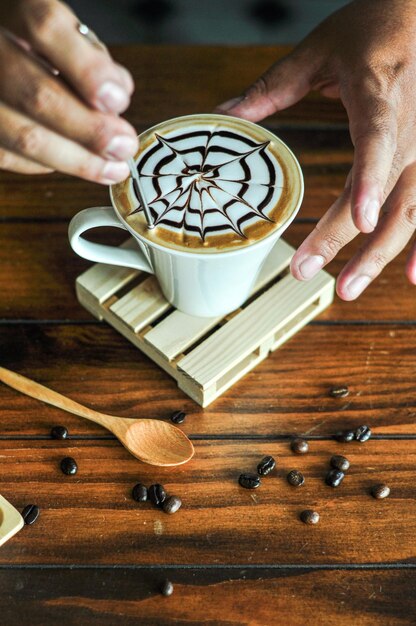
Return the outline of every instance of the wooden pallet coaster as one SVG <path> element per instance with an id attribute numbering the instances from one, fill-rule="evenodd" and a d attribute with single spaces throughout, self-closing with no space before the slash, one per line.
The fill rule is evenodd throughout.
<path id="1" fill-rule="evenodd" d="M 164 298 L 155 277 L 137 270 L 101 264 L 96 264 L 77 278 L 76 289 L 79 302 L 99 320 L 105 320 L 174 378 L 181 389 L 202 407 L 207 406 L 320 313 L 333 301 L 335 280 L 323 270 L 313 279 L 304 283 L 295 280 L 289 273 L 289 264 L 295 249 L 280 239 L 269 255 L 250 296 L 243 306 L 225 317 L 203 318 L 191 316 L 177 310 Z M 121 245 L 128 248 L 137 245 L 132 238 Z"/>
<path id="2" fill-rule="evenodd" d="M 21 515 L 4 497 L 0 495 L 0 547 L 14 535 L 24 526 L 24 521 Z"/>

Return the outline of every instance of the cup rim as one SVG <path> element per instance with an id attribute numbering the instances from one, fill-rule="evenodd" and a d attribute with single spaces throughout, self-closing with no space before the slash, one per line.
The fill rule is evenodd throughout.
<path id="1" fill-rule="evenodd" d="M 299 178 L 299 192 L 297 201 L 292 212 L 285 222 L 277 229 L 266 236 L 251 244 L 234 249 L 212 252 L 199 252 L 197 249 L 193 251 L 182 250 L 166 245 L 165 246 L 143 236 L 132 228 L 121 214 L 115 203 L 113 193 L 113 188 L 117 185 L 111 185 L 109 191 L 112 207 L 121 223 L 134 237 L 147 246 L 182 257 L 202 257 L 206 258 L 213 257 L 217 259 L 223 257 L 236 256 L 242 254 L 246 251 L 259 247 L 267 241 L 279 237 L 288 227 L 293 221 L 298 213 L 304 197 L 304 177 L 299 163 L 295 155 L 285 142 L 271 131 L 253 122 L 239 118 L 233 118 L 252 126 L 261 128 L 272 135 L 287 151 L 292 159 Z M 184 120 L 185 119 L 199 119 L 202 117 L 225 118 L 227 119 L 234 116 L 210 113 L 203 113 L 201 114 L 193 114 L 174 117 L 155 124 L 138 135 L 139 141 L 142 134 L 151 132 L 154 129 L 159 128 L 161 124 Z"/>

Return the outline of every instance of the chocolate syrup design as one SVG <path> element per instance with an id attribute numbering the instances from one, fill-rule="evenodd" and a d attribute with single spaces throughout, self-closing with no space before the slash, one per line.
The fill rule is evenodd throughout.
<path id="1" fill-rule="evenodd" d="M 196 235 L 204 242 L 207 236 L 226 231 L 232 231 L 245 239 L 244 226 L 259 220 L 272 221 L 265 212 L 275 207 L 281 192 L 283 181 L 280 168 L 271 158 L 267 150 L 270 142 L 258 143 L 246 136 L 224 129 L 214 129 L 210 127 L 177 134 L 168 138 L 155 134 L 156 140 L 139 158 L 138 169 L 146 198 L 156 226 L 163 226 L 169 230 Z M 138 206 L 130 215 L 140 212 L 142 208 Z"/>

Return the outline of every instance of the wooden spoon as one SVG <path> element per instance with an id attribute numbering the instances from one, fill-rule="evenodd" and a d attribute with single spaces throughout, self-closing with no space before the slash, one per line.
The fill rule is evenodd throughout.
<path id="1" fill-rule="evenodd" d="M 64 410 L 102 425 L 114 434 L 133 456 L 146 463 L 159 466 L 173 466 L 183 464 L 190 460 L 194 454 L 194 448 L 192 443 L 180 429 L 166 422 L 154 419 L 131 419 L 104 414 L 88 408 L 23 376 L 0 366 L 0 381 L 22 393 Z"/>

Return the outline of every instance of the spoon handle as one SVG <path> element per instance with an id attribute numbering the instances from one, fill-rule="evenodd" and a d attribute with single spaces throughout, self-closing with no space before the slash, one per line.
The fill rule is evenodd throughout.
<path id="1" fill-rule="evenodd" d="M 88 408 L 44 386 L 21 375 L 0 366 L 0 381 L 18 391 L 24 394 L 66 411 L 97 423 L 109 429 L 109 424 L 106 420 L 111 417 Z"/>

